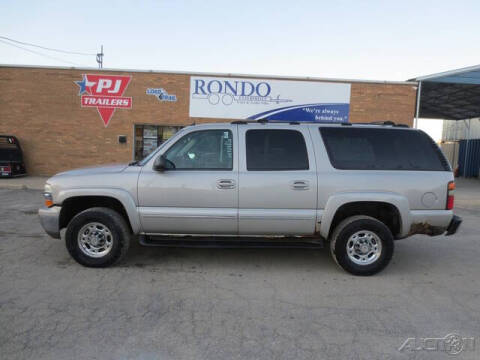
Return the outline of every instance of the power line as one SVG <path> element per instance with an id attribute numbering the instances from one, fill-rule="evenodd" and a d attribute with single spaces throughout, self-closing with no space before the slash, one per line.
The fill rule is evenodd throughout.
<path id="1" fill-rule="evenodd" d="M 81 52 L 69 51 L 58 49 L 50 48 L 38 45 L 20 41 L 6 37 L 2 36 L 0 36 L 0 38 L 6 40 L 20 44 L 28 46 L 31 46 L 43 49 L 45 50 L 58 52 L 67 54 L 71 54 L 87 56 L 94 56 L 98 54 L 94 53 L 85 53 Z"/>
<path id="2" fill-rule="evenodd" d="M 64 62 L 67 63 L 74 65 L 81 66 L 80 64 L 72 62 L 54 57 L 29 49 L 13 44 L 3 40 L 0 40 L 0 42 L 23 50 L 31 53 L 58 61 Z"/>

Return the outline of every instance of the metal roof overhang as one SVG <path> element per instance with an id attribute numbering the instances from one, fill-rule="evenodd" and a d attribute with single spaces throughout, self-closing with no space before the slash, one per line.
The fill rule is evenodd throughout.
<path id="1" fill-rule="evenodd" d="M 417 118 L 433 118 L 451 120 L 462 120 L 480 117 L 480 65 L 474 66 L 410 79 L 419 83 L 419 92 L 417 96 Z"/>

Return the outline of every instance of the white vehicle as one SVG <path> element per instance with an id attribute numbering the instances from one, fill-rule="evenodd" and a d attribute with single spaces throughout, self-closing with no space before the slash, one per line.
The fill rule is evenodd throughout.
<path id="1" fill-rule="evenodd" d="M 394 240 L 417 234 L 439 235 L 455 233 L 462 220 L 453 214 L 454 179 L 450 166 L 434 141 L 421 131 L 389 123 L 380 125 L 250 122 L 237 121 L 232 123 L 217 123 L 191 126 L 183 129 L 144 160 L 130 164 L 75 170 L 58 174 L 48 180 L 45 187 L 46 206 L 38 211 L 45 231 L 53 237 L 60 238 L 60 230 L 66 228 L 65 238 L 67 247 L 74 259 L 85 266 L 100 267 L 111 265 L 126 255 L 132 237 L 137 236 L 142 244 L 170 246 L 253 246 L 318 247 L 327 242 L 337 263 L 348 272 L 359 275 L 371 275 L 383 269 L 390 261 L 394 248 Z"/>

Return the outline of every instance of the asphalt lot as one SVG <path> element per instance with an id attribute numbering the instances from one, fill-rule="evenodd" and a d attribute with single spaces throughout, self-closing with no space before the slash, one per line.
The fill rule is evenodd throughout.
<path id="1" fill-rule="evenodd" d="M 431 238 L 420 235 L 397 242 L 393 261 L 387 269 L 374 277 L 362 278 L 349 275 L 336 266 L 326 250 L 224 249 L 172 249 L 146 248 L 133 244 L 126 261 L 117 267 L 105 269 L 88 269 L 77 264 L 69 256 L 62 241 L 49 238 L 41 229 L 36 212 L 42 201 L 40 191 L 0 189 L 0 359 L 276 359 L 480 359 L 480 181 L 462 181 L 456 193 L 457 212 L 465 221 L 456 236 Z M 398 349 L 409 337 L 438 338 L 453 332 L 476 339 L 475 350 L 468 349 L 453 357 L 441 351 Z"/>

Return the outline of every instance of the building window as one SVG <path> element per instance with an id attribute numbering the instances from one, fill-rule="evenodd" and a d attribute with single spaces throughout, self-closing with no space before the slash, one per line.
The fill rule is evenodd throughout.
<path id="1" fill-rule="evenodd" d="M 135 160 L 140 160 L 148 156 L 152 152 L 161 144 L 172 136 L 183 127 L 179 126 L 168 126 L 146 125 L 135 125 Z"/>

